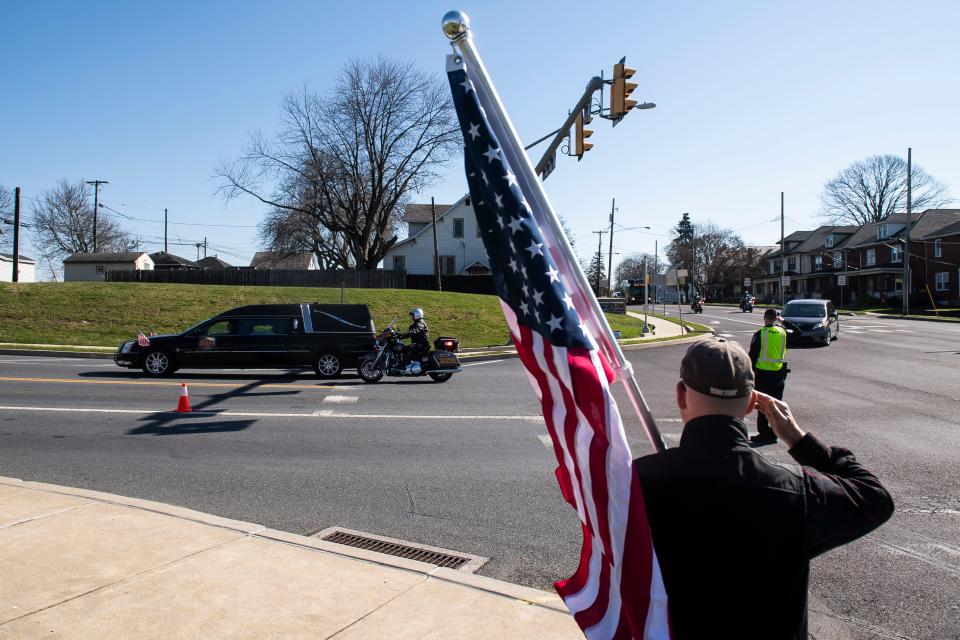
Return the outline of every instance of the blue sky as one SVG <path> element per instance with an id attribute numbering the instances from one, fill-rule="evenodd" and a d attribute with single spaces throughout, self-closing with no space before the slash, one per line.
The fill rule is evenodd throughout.
<path id="1" fill-rule="evenodd" d="M 438 27 L 445 10 L 458 7 L 470 13 L 478 46 L 522 138 L 532 140 L 557 127 L 590 78 L 623 56 L 638 70 L 636 97 L 658 103 L 657 109 L 632 113 L 615 129 L 595 119 L 594 148 L 582 160 L 562 157 L 546 185 L 553 204 L 571 223 L 581 255 L 590 252 L 615 196 L 618 222 L 626 226 L 650 225 L 651 233 L 619 232 L 613 241 L 617 252 L 652 251 L 655 239 L 663 246 L 682 212 L 735 229 L 751 244 L 771 244 L 778 236 L 779 192 L 786 191 L 787 230 L 816 225 L 822 184 L 849 163 L 877 153 L 903 153 L 912 145 L 915 162 L 960 194 L 960 85 L 955 81 L 960 57 L 960 4 L 952 2 L 633 2 L 614 9 L 594 8 L 583 2 L 361 3 L 275 1 L 268 3 L 243 2 L 159 3 L 63 2 L 3 3 L 0 64 L 0 184 L 23 187 L 25 204 L 62 178 L 107 179 L 102 200 L 117 211 L 146 221 L 122 221 L 147 239 L 146 250 L 159 249 L 163 207 L 177 223 L 232 225 L 224 228 L 172 224 L 171 239 L 189 244 L 207 237 L 214 252 L 233 264 L 245 264 L 256 249 L 255 228 L 263 209 L 249 199 L 225 202 L 214 193 L 213 166 L 238 154 L 250 132 L 276 130 L 281 96 L 306 84 L 319 91 L 330 85 L 345 59 L 387 53 L 441 74 L 448 46 Z M 446 179 L 420 195 L 452 202 L 467 189 L 460 162 L 451 163 Z M 192 245 L 170 249 L 195 258 Z"/>

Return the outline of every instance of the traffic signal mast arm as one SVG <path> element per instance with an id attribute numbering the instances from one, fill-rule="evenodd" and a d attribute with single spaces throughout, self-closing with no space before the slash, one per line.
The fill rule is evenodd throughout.
<path id="1" fill-rule="evenodd" d="M 556 134 L 535 168 L 536 173 L 544 179 L 550 174 L 546 169 L 555 162 L 555 155 L 563 140 L 568 137 L 570 129 L 575 125 L 578 117 L 592 104 L 593 94 L 602 88 L 605 82 L 598 76 L 591 78 L 578 102 Z M 550 166 L 550 170 L 554 167 Z"/>

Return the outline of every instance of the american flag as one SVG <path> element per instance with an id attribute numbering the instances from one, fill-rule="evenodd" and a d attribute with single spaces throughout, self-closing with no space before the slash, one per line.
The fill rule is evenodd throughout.
<path id="1" fill-rule="evenodd" d="M 149 339 L 141 332 L 143 331 L 138 331 L 137 342 L 140 347 L 149 347 L 150 343 Z"/>
<path id="2" fill-rule="evenodd" d="M 517 351 L 540 402 L 558 464 L 556 475 L 563 498 L 575 508 L 581 523 L 583 538 L 579 565 L 574 575 L 554 585 L 587 638 L 594 640 L 613 638 L 670 638 L 666 596 L 655 554 L 639 481 L 632 471 L 632 460 L 618 408 L 610 389 L 615 372 L 577 310 L 574 298 L 593 293 L 571 290 L 564 283 L 574 282 L 573 266 L 544 239 L 558 236 L 540 231 L 529 201 L 522 191 L 485 114 L 466 63 L 460 58 L 448 58 L 448 76 L 465 143 L 465 168 L 472 201 L 500 300 Z"/>

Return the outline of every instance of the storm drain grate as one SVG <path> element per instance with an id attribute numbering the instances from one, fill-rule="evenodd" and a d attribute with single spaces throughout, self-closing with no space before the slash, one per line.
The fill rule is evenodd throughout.
<path id="1" fill-rule="evenodd" d="M 317 532 L 314 537 L 329 542 L 392 556 L 426 563 L 441 567 L 472 573 L 478 569 L 490 559 L 483 557 L 409 542 L 342 528 L 336 527 Z"/>

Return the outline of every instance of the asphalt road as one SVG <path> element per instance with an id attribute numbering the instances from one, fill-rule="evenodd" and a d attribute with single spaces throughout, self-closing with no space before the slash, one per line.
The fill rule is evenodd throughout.
<path id="1" fill-rule="evenodd" d="M 331 384 L 309 375 L 271 371 L 183 372 L 167 381 L 146 380 L 106 361 L 0 356 L 0 475 L 89 488 L 167 502 L 306 535 L 336 525 L 491 557 L 481 574 L 543 588 L 575 569 L 579 532 L 575 515 L 559 496 L 552 473 L 556 464 L 544 441 L 547 434 L 526 378 L 517 360 L 477 363 L 445 384 L 392 379 L 373 386 L 348 377 Z M 810 604 L 819 638 L 960 638 L 960 419 L 957 414 L 960 398 L 960 325 L 870 318 L 842 319 L 840 339 L 831 346 L 791 349 L 787 398 L 803 426 L 831 442 L 849 447 L 890 487 L 899 509 L 891 522 L 868 537 L 814 561 Z M 668 443 L 674 444 L 682 427 L 673 406 L 673 392 L 683 345 L 627 352 Z M 694 319 L 746 344 L 763 317 L 711 306 Z M 188 382 L 195 414 L 173 414 L 180 381 Z M 650 452 L 640 431 L 627 421 L 635 456 Z M 763 453 L 779 460 L 789 458 L 781 448 L 769 447 Z M 738 552 L 748 557 L 748 539 Z"/>

